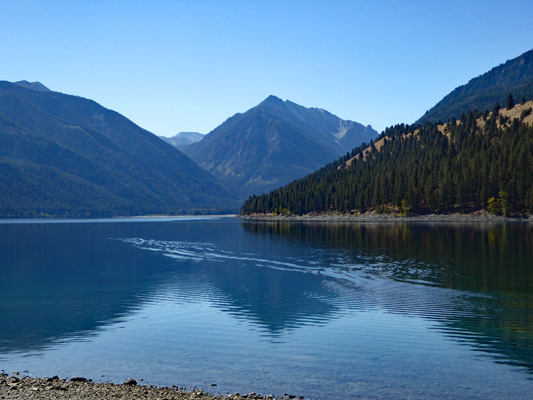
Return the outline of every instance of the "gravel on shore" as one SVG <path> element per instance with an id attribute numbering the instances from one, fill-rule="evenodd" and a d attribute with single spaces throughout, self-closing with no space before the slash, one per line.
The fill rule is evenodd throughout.
<path id="1" fill-rule="evenodd" d="M 254 393 L 242 394 L 237 393 L 224 396 L 207 394 L 201 389 L 194 389 L 186 390 L 185 388 L 173 387 L 142 386 L 132 379 L 128 379 L 123 384 L 103 383 L 96 383 L 81 377 L 74 377 L 70 379 L 60 379 L 56 376 L 51 378 L 41 378 L 13 376 L 3 373 L 0 376 L 0 399 L 19 400 L 103 400 L 112 399 L 135 400 L 143 399 L 158 400 L 223 400 L 284 399 L 291 399 L 297 397 L 290 395 L 281 398 L 270 395 L 264 397 Z"/>
<path id="2" fill-rule="evenodd" d="M 533 215 L 529 214 L 511 217 L 498 216 L 480 212 L 481 213 L 465 214 L 454 213 L 446 214 L 432 214 L 405 216 L 397 214 L 379 214 L 375 213 L 353 214 L 329 213 L 320 214 L 292 215 L 287 216 L 272 214 L 261 214 L 241 215 L 240 218 L 247 221 L 306 222 L 528 222 L 533 223 Z"/>

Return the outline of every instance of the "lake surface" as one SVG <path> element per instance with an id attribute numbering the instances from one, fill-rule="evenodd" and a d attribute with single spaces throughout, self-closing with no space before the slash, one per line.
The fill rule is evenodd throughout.
<path id="1" fill-rule="evenodd" d="M 293 394 L 315 399 L 377 398 L 526 399 L 533 393 L 533 226 L 526 224 L 421 224 L 301 224 L 243 222 L 235 218 L 183 218 L 79 221 L 0 221 L 0 369 L 10 372 L 27 370 L 34 376 L 87 377 L 99 381 L 121 382 L 129 377 L 156 385 L 197 386 L 215 393 Z"/>

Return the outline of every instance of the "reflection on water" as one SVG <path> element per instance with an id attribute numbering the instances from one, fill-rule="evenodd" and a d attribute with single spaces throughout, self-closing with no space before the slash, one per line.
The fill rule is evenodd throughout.
<path id="1" fill-rule="evenodd" d="M 188 381 L 180 383 L 200 385 L 207 379 L 217 380 L 219 390 L 291 390 L 317 398 L 371 397 L 458 398 L 468 389 L 468 398 L 498 397 L 519 398 L 530 389 L 533 370 L 533 229 L 525 224 L 331 224 L 243 223 L 233 218 L 172 221 L 15 224 L 0 224 L 0 294 L 0 365 L 46 372 L 50 365 L 61 371 L 98 376 L 104 368 L 111 379 L 141 375 L 157 384 L 175 384 L 176 375 Z M 513 381 L 513 392 L 504 386 Z"/>
<path id="2" fill-rule="evenodd" d="M 203 275 L 202 279 L 210 284 L 210 288 L 202 291 L 218 308 L 235 316 L 254 322 L 267 333 L 274 336 L 284 330 L 297 328 L 309 323 L 315 323 L 327 321 L 338 307 L 333 304 L 337 296 L 323 286 L 321 280 L 311 276 L 302 276 L 301 272 L 316 275 L 321 270 L 316 265 L 316 261 L 297 259 L 284 255 L 254 253 L 206 242 L 146 240 L 140 238 L 122 239 L 125 243 L 131 243 L 134 247 L 159 253 L 176 261 L 186 269 L 190 262 L 201 265 L 207 275 Z M 180 269 L 177 274 L 167 277 L 174 289 L 165 292 L 172 297 L 179 296 L 183 299 L 184 289 L 175 290 L 175 285 L 186 273 L 195 274 L 196 270 Z M 196 297 L 199 293 L 187 294 L 185 300 Z"/>
<path id="3" fill-rule="evenodd" d="M 491 223 L 443 224 L 316 224 L 254 223 L 243 225 L 247 231 L 266 236 L 278 236 L 297 243 L 322 244 L 335 250 L 340 262 L 330 264 L 341 270 L 347 280 L 350 271 L 355 274 L 359 271 L 397 281 L 449 289 L 454 291 L 434 291 L 426 292 L 417 287 L 403 288 L 401 293 L 394 292 L 388 302 L 384 297 L 375 300 L 382 302 L 381 306 L 392 312 L 415 314 L 444 323 L 440 328 L 458 340 L 471 339 L 477 342 L 476 348 L 492 353 L 496 352 L 500 361 L 528 367 L 533 373 L 533 227 L 529 224 L 495 224 Z"/>

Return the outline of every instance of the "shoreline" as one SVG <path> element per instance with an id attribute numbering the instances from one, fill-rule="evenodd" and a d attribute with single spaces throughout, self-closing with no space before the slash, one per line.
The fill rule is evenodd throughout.
<path id="1" fill-rule="evenodd" d="M 192 219 L 202 219 L 225 218 L 237 218 L 238 214 L 222 214 L 220 215 L 200 215 L 196 216 L 190 215 L 166 216 L 160 215 L 140 216 L 97 218 L 19 218 L 0 218 L 0 224 L 19 224 L 58 223 L 99 223 L 122 222 L 141 222 L 164 221 L 168 221 Z"/>
<path id="2" fill-rule="evenodd" d="M 12 400 L 19 399 L 46 400 L 52 399 L 59 400 L 75 399 L 82 400 L 104 400 L 111 399 L 138 400 L 142 399 L 151 400 L 189 400 L 193 399 L 214 400 L 284 400 L 298 398 L 293 395 L 283 395 L 286 397 L 278 397 L 271 395 L 263 396 L 255 393 L 218 395 L 208 393 L 200 388 L 188 388 L 174 386 L 170 387 L 165 386 L 139 385 L 135 379 L 128 379 L 120 384 L 105 382 L 93 382 L 92 380 L 80 377 L 73 377 L 69 379 L 61 379 L 56 376 L 49 378 L 38 378 L 25 375 L 20 377 L 16 371 L 13 376 L 3 372 L 0 375 L 0 399 Z"/>
<path id="3" fill-rule="evenodd" d="M 263 214 L 241 215 L 240 218 L 245 221 L 264 222 L 342 222 L 347 223 L 364 222 L 387 223 L 421 222 L 460 223 L 484 222 L 482 223 L 502 222 L 533 223 L 533 215 L 528 214 L 526 215 L 511 217 L 498 216 L 486 213 L 464 214 L 457 213 L 443 214 L 433 214 L 404 216 L 396 214 L 379 214 L 375 213 L 353 214 L 328 213 L 323 214 L 291 215 L 287 216 L 271 214 Z"/>
<path id="4" fill-rule="evenodd" d="M 238 214 L 208 214 L 202 215 L 204 214 L 194 215 L 163 215 L 155 214 L 153 215 L 143 215 L 131 216 L 127 216 L 111 217 L 114 218 L 118 218 L 116 219 L 123 218 L 200 218 L 204 217 L 206 218 L 221 217 L 225 218 L 238 216 Z"/>

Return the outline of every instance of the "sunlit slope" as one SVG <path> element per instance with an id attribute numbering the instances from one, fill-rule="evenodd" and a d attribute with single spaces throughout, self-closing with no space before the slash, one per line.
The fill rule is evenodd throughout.
<path id="1" fill-rule="evenodd" d="M 356 122 L 343 120 L 322 109 L 303 107 L 289 101 L 284 101 L 274 96 L 270 96 L 259 105 L 242 114 L 236 114 L 207 135 L 200 141 L 191 145 L 184 151 L 201 166 L 232 187 L 244 198 L 253 193 L 263 193 L 309 174 L 324 165 L 332 161 L 363 142 L 368 142 L 377 136 L 377 132 L 369 126 L 364 126 Z"/>
<path id="2" fill-rule="evenodd" d="M 441 125 L 426 123 L 422 126 L 398 125 L 387 129 L 376 142 L 369 146 L 355 148 L 350 154 L 306 177 L 263 196 L 254 196 L 245 203 L 242 209 L 243 213 L 291 213 L 302 214 L 314 212 L 392 212 L 405 213 L 452 212 L 472 212 L 483 210 L 498 214 L 532 213 L 533 209 L 533 130 L 532 101 L 508 110 L 503 109 L 483 114 L 468 112 L 460 118 Z"/>

